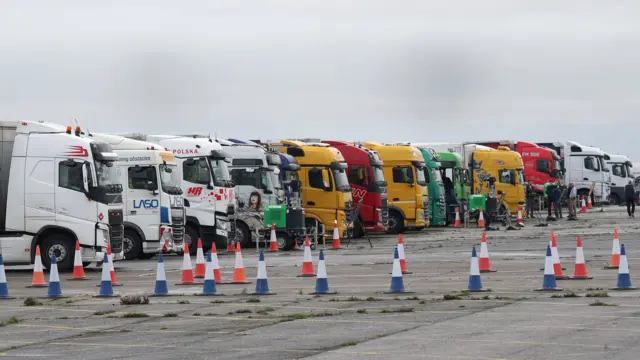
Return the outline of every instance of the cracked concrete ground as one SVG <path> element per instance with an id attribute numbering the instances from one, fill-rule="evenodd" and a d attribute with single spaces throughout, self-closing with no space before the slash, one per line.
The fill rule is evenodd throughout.
<path id="1" fill-rule="evenodd" d="M 182 259 L 176 256 L 164 257 L 171 297 L 152 297 L 148 305 L 121 305 L 118 299 L 95 299 L 100 276 L 99 269 L 87 269 L 92 281 L 68 282 L 69 274 L 61 274 L 64 299 L 39 299 L 35 306 L 24 306 L 24 298 L 46 296 L 46 289 L 27 289 L 31 274 L 28 269 L 8 267 L 7 274 L 10 294 L 18 298 L 0 301 L 0 357 L 13 358 L 57 357 L 71 359 L 402 359 L 635 359 L 640 349 L 640 291 L 619 292 L 608 290 L 616 285 L 617 271 L 602 269 L 610 255 L 613 229 L 617 228 L 628 252 L 632 280 L 640 258 L 640 247 L 636 246 L 640 224 L 625 217 L 622 207 L 610 207 L 603 213 L 592 212 L 582 216 L 578 222 L 558 221 L 545 228 L 535 227 L 531 220 L 523 230 L 487 233 L 492 265 L 499 272 L 482 274 L 483 286 L 491 292 L 479 293 L 462 292 L 467 288 L 471 247 L 480 243 L 481 229 L 432 228 L 404 234 L 409 274 L 403 278 L 410 294 L 383 294 L 389 287 L 395 235 L 373 236 L 373 250 L 361 239 L 342 250 L 325 252 L 330 289 L 338 294 L 320 296 L 308 295 L 314 290 L 315 278 L 298 278 L 303 252 L 284 252 L 266 255 L 270 288 L 276 295 L 259 297 L 246 295 L 254 290 L 257 261 L 256 249 L 243 250 L 244 262 L 252 285 L 218 285 L 219 297 L 192 296 L 202 290 L 200 286 L 178 287 Z M 557 282 L 565 291 L 555 295 L 533 291 L 541 286 L 544 254 L 551 230 L 556 234 L 562 264 L 569 276 L 573 270 L 576 236 L 581 236 L 588 269 L 594 280 Z M 123 286 L 114 288 L 117 293 L 127 295 L 151 293 L 154 289 L 156 261 L 117 262 L 117 277 Z M 220 254 L 223 281 L 232 277 L 233 256 Z"/>

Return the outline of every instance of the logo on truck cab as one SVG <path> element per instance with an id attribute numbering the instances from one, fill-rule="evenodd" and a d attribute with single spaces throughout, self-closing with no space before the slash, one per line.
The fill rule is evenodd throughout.
<path id="1" fill-rule="evenodd" d="M 200 196 L 202 192 L 203 188 L 201 187 L 191 187 L 187 189 L 187 196 Z"/>
<path id="2" fill-rule="evenodd" d="M 81 146 L 69 146 L 67 147 L 71 150 L 64 154 L 65 156 L 76 157 L 88 157 L 88 150 Z"/>
<path id="3" fill-rule="evenodd" d="M 140 208 L 151 209 L 158 208 L 159 204 L 158 200 L 144 200 L 142 199 L 137 202 L 134 198 L 133 203 L 134 208 Z"/>

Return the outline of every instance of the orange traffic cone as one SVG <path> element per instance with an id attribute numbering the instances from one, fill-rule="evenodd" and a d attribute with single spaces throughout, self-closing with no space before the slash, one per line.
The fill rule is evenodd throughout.
<path id="1" fill-rule="evenodd" d="M 333 250 L 337 250 L 341 248 L 341 243 L 339 235 L 339 229 L 338 225 L 337 220 L 334 220 L 334 226 L 332 244 L 332 248 Z"/>
<path id="2" fill-rule="evenodd" d="M 399 234 L 397 247 L 399 258 L 400 265 L 402 274 L 413 274 L 407 270 L 406 260 L 404 248 L 403 235 Z"/>
<path id="3" fill-rule="evenodd" d="M 298 241 L 296 238 L 294 241 L 294 245 L 293 250 L 301 250 L 299 246 L 298 245 Z"/>
<path id="4" fill-rule="evenodd" d="M 559 253 L 557 248 L 557 244 L 556 240 L 555 235 L 552 231 L 551 236 L 551 251 L 553 263 L 554 273 L 557 280 L 563 279 L 567 279 L 568 277 L 563 274 L 563 269 L 560 262 L 559 257 Z"/>
<path id="5" fill-rule="evenodd" d="M 308 237 L 305 240 L 304 253 L 303 264 L 301 274 L 299 277 L 315 277 L 316 275 L 313 266 L 311 253 L 310 244 Z"/>
<path id="6" fill-rule="evenodd" d="M 222 282 L 221 278 L 221 274 L 219 266 L 219 263 L 217 255 L 217 251 L 216 246 L 214 241 L 212 244 L 211 252 L 212 260 L 213 273 L 214 275 L 214 280 L 216 284 L 221 284 Z"/>
<path id="7" fill-rule="evenodd" d="M 194 285 L 195 282 L 191 260 L 188 243 L 185 240 L 183 247 L 184 247 L 183 262 L 182 269 L 181 283 L 175 285 Z"/>
<path id="8" fill-rule="evenodd" d="M 34 268 L 31 285 L 26 286 L 27 288 L 36 287 L 46 287 L 49 285 L 45 281 L 44 277 L 43 268 L 41 257 L 40 248 L 38 244 L 36 247 L 36 252 L 34 262 Z"/>
<path id="9" fill-rule="evenodd" d="M 582 244 L 580 236 L 578 236 L 577 239 L 576 257 L 573 277 L 569 278 L 572 280 L 579 280 L 592 279 L 593 277 L 588 276 L 588 275 L 585 263 L 583 251 Z"/>
<path id="10" fill-rule="evenodd" d="M 202 246 L 202 242 L 200 238 L 198 238 L 196 260 L 195 273 L 194 277 L 197 278 L 204 278 L 206 273 L 206 264 L 204 259 L 204 255 Z"/>
<path id="11" fill-rule="evenodd" d="M 611 259 L 609 264 L 605 266 L 605 269 L 618 269 L 620 264 L 620 246 L 618 233 L 617 229 L 614 229 L 613 243 L 612 248 L 612 252 Z"/>
<path id="12" fill-rule="evenodd" d="M 522 227 L 523 226 L 524 226 L 522 215 L 522 211 L 520 207 L 518 207 L 517 218 L 517 224 Z"/>
<path id="13" fill-rule="evenodd" d="M 271 229 L 269 245 L 269 249 L 268 251 L 272 252 L 276 252 L 280 249 L 278 249 L 277 238 L 275 228 L 275 224 L 272 224 Z"/>
<path id="14" fill-rule="evenodd" d="M 244 269 L 242 254 L 239 242 L 236 246 L 236 255 L 234 269 L 233 280 L 230 284 L 249 284 L 252 282 L 247 281 L 245 273 L 245 267 Z"/>
<path id="15" fill-rule="evenodd" d="M 486 234 L 484 231 L 482 234 L 482 239 L 480 251 L 479 264 L 479 269 L 481 273 L 494 272 L 496 272 L 496 270 L 491 269 L 491 266 L 489 258 L 489 254 L 486 241 Z"/>
<path id="16" fill-rule="evenodd" d="M 591 196 L 588 196 L 587 199 L 588 199 L 587 203 L 587 207 L 588 209 L 592 209 L 593 207 L 591 199 Z"/>
<path id="17" fill-rule="evenodd" d="M 68 280 L 89 280 L 89 278 L 85 276 L 84 268 L 82 262 L 82 257 L 79 240 L 76 240 L 76 245 L 74 257 L 74 265 L 72 278 Z"/>
<path id="18" fill-rule="evenodd" d="M 583 195 L 581 202 L 581 213 L 585 213 L 587 212 L 586 201 L 585 203 L 585 198 Z"/>
<path id="19" fill-rule="evenodd" d="M 478 227 L 480 228 L 484 228 L 485 226 L 485 222 L 483 214 L 483 210 L 481 208 L 480 211 L 478 222 Z"/>
<path id="20" fill-rule="evenodd" d="M 459 208 L 456 208 L 455 212 L 456 212 L 455 220 L 454 223 L 454 227 L 461 227 L 461 223 L 460 219 Z"/>
<path id="21" fill-rule="evenodd" d="M 112 251 L 110 245 L 107 245 L 107 253 L 110 269 L 110 275 L 112 283 L 112 286 L 122 286 L 122 284 L 118 283 L 115 270 Z M 96 285 L 99 287 L 102 285 Z"/>
<path id="22" fill-rule="evenodd" d="M 226 251 L 229 252 L 235 252 L 235 247 L 231 239 L 228 239 L 227 247 Z"/>

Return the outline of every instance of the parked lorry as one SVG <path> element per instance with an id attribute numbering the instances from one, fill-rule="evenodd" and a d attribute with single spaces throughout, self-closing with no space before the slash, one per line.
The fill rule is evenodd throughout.
<path id="1" fill-rule="evenodd" d="M 428 226 L 429 212 L 429 199 L 425 174 L 426 167 L 423 156 L 417 148 L 407 145 L 384 145 L 380 143 L 364 142 L 364 147 L 378 152 L 383 162 L 384 177 L 388 180 L 388 198 L 389 218 L 388 231 L 394 233 L 404 232 L 407 228 L 420 229 Z"/>
<path id="2" fill-rule="evenodd" d="M 182 195 L 181 182 L 175 155 L 156 144 L 127 138 L 120 136 L 92 132 L 88 135 L 95 139 L 110 144 L 113 150 L 117 152 L 118 158 L 115 164 L 117 170 L 119 182 L 123 186 L 124 220 L 124 233 L 123 246 L 125 258 L 130 259 L 140 258 L 145 259 L 151 258 L 161 250 L 171 251 L 182 248 L 184 234 L 185 214 Z"/>
<path id="3" fill-rule="evenodd" d="M 259 142 L 272 149 L 276 146 L 280 145 L 280 152 L 292 156 L 298 163 L 300 167 L 298 174 L 301 187 L 305 219 L 306 233 L 313 237 L 317 234 L 323 237 L 332 235 L 335 221 L 337 222 L 340 237 L 348 236 L 347 230 L 351 221 L 351 213 L 353 209 L 353 200 L 350 187 L 346 173 L 347 163 L 339 150 L 323 143 L 309 143 L 293 140 L 285 140 L 275 141 L 267 140 Z"/>
<path id="4" fill-rule="evenodd" d="M 64 127 L 53 123 L 27 121 L 11 122 L 0 122 L 1 140 L 0 185 L 1 221 L 0 248 L 5 264 L 33 264 L 36 246 L 40 245 L 43 267 L 50 268 L 51 258 L 55 253 L 60 271 L 73 269 L 76 239 L 80 242 L 83 266 L 93 262 L 102 263 L 108 244 L 112 249 L 114 260 L 122 259 L 123 219 L 122 187 L 119 182 L 114 164 L 118 157 L 109 144 L 84 135 L 78 125 L 73 134 L 71 126 Z"/>
<path id="5" fill-rule="evenodd" d="M 178 166 L 177 168 L 183 192 L 186 217 L 184 240 L 189 246 L 190 252 L 194 255 L 197 249 L 195 245 L 199 237 L 202 241 L 204 247 L 209 249 L 214 241 L 218 248 L 227 248 L 229 234 L 232 230 L 229 217 L 235 213 L 234 188 L 228 169 L 227 160 L 228 155 L 223 152 L 221 145 L 208 138 L 200 138 L 177 135 L 149 135 L 136 133 L 121 135 L 126 137 L 157 144 L 165 148 L 176 156 Z"/>
<path id="6" fill-rule="evenodd" d="M 323 142 L 339 150 L 344 157 L 348 165 L 347 174 L 355 206 L 362 200 L 362 203 L 359 214 L 359 221 L 368 232 L 385 232 L 388 228 L 388 206 L 387 183 L 384 176 L 383 163 L 378 153 L 361 145 L 356 145 L 352 143 L 337 141 L 324 140 Z M 364 235 L 360 226 L 354 227 L 354 237 L 360 237 Z"/>
<path id="7" fill-rule="evenodd" d="M 449 224 L 447 220 L 447 202 L 446 202 L 444 185 L 440 167 L 440 155 L 431 148 L 416 146 L 421 152 L 425 161 L 426 171 L 428 172 L 430 180 L 428 183 L 429 201 L 430 226 L 445 226 Z M 455 208 L 453 211 L 455 218 Z"/>
<path id="8" fill-rule="evenodd" d="M 558 153 L 561 159 L 560 163 L 564 172 L 564 185 L 572 183 L 576 186 L 579 197 L 591 195 L 593 203 L 598 204 L 607 202 L 610 194 L 609 175 L 609 171 L 605 163 L 604 156 L 604 152 L 600 149 L 589 146 L 585 146 L 573 141 L 565 142 L 546 142 L 537 144 L 554 150 Z"/>
<path id="9" fill-rule="evenodd" d="M 625 187 L 630 181 L 634 181 L 635 177 L 633 173 L 633 165 L 630 159 L 626 155 L 610 154 L 604 154 L 605 163 L 606 163 L 610 170 L 610 178 L 611 176 L 609 203 L 613 205 L 617 205 L 622 204 L 625 200 Z"/>
<path id="10" fill-rule="evenodd" d="M 525 204 L 524 183 L 524 168 L 521 156 L 516 152 L 512 151 L 506 147 L 500 146 L 496 149 L 472 143 L 437 143 L 433 144 L 418 144 L 431 147 L 438 151 L 454 152 L 459 154 L 463 160 L 463 164 L 471 172 L 470 195 L 488 194 L 488 180 L 493 176 L 496 180 L 496 193 L 504 195 L 504 207 L 513 214 L 517 213 L 518 207 Z M 475 206 L 471 205 L 469 209 L 473 210 Z"/>
<path id="11" fill-rule="evenodd" d="M 462 158 L 458 153 L 450 152 L 436 152 L 440 158 L 440 171 L 443 181 L 443 185 L 445 193 L 445 199 L 447 206 L 447 223 L 453 223 L 455 219 L 455 210 L 463 204 L 468 204 L 470 192 L 471 177 L 468 169 L 464 167 Z"/>
<path id="12" fill-rule="evenodd" d="M 506 147 L 513 151 L 515 151 L 521 155 L 524 166 L 524 173 L 526 181 L 530 182 L 537 193 L 542 196 L 545 183 L 559 181 L 563 176 L 560 162 L 560 158 L 556 151 L 530 142 L 507 140 L 502 141 L 483 141 L 474 143 L 490 147 L 496 149 L 500 146 Z"/>

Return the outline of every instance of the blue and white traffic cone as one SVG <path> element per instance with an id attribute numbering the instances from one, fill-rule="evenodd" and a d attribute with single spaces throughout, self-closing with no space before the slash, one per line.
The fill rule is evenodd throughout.
<path id="1" fill-rule="evenodd" d="M 264 252 L 261 250 L 259 258 L 257 274 L 256 281 L 256 285 L 255 292 L 251 295 L 270 295 L 274 294 L 269 291 L 268 280 L 266 265 L 264 257 Z"/>
<path id="2" fill-rule="evenodd" d="M 636 290 L 636 288 L 632 287 L 629 271 L 628 265 L 628 261 L 624 244 L 620 244 L 620 259 L 618 277 L 617 283 L 617 287 L 611 290 Z"/>
<path id="3" fill-rule="evenodd" d="M 319 258 L 317 270 L 317 274 L 315 292 L 311 293 L 315 295 L 328 294 L 336 294 L 336 292 L 330 292 L 328 282 L 326 270 L 326 265 L 323 250 L 321 249 L 319 254 Z"/>
<path id="4" fill-rule="evenodd" d="M 96 297 L 115 297 L 118 295 L 114 295 L 112 282 L 111 275 L 111 271 L 112 267 L 109 265 L 111 260 L 108 254 L 105 254 L 104 257 L 101 276 L 101 281 L 99 293 Z"/>
<path id="5" fill-rule="evenodd" d="M 156 283 L 155 284 L 154 296 L 167 296 L 169 295 L 164 264 L 162 251 L 160 251 L 159 254 L 157 265 Z"/>
<path id="6" fill-rule="evenodd" d="M 206 264 L 205 269 L 205 273 L 203 289 L 202 293 L 199 295 L 206 296 L 213 296 L 217 295 L 217 291 L 214 278 L 213 269 L 213 265 L 212 261 L 211 252 L 208 251 Z"/>
<path id="7" fill-rule="evenodd" d="M 394 251 L 394 257 L 392 269 L 392 274 L 390 290 L 384 293 L 410 293 L 405 290 L 403 279 L 397 246 Z"/>
<path id="8" fill-rule="evenodd" d="M 468 291 L 473 292 L 478 292 L 487 291 L 482 289 L 482 284 L 480 275 L 479 264 L 475 246 L 474 246 L 472 250 L 472 254 L 470 266 L 470 273 L 468 285 Z"/>
<path id="9" fill-rule="evenodd" d="M 538 291 L 562 291 L 562 289 L 557 287 L 555 271 L 554 270 L 553 259 L 550 245 L 547 245 L 546 256 L 545 260 L 544 275 L 543 284 L 542 288 L 535 290 Z"/>
<path id="10" fill-rule="evenodd" d="M 49 276 L 48 293 L 47 297 L 52 298 L 59 298 L 63 297 L 61 288 L 60 281 L 57 264 L 57 259 L 54 253 L 51 258 L 50 272 Z"/>
<path id="11" fill-rule="evenodd" d="M 9 295 L 5 272 L 2 255 L 0 253 L 0 300 L 5 299 L 14 299 L 14 297 L 10 297 Z"/>

